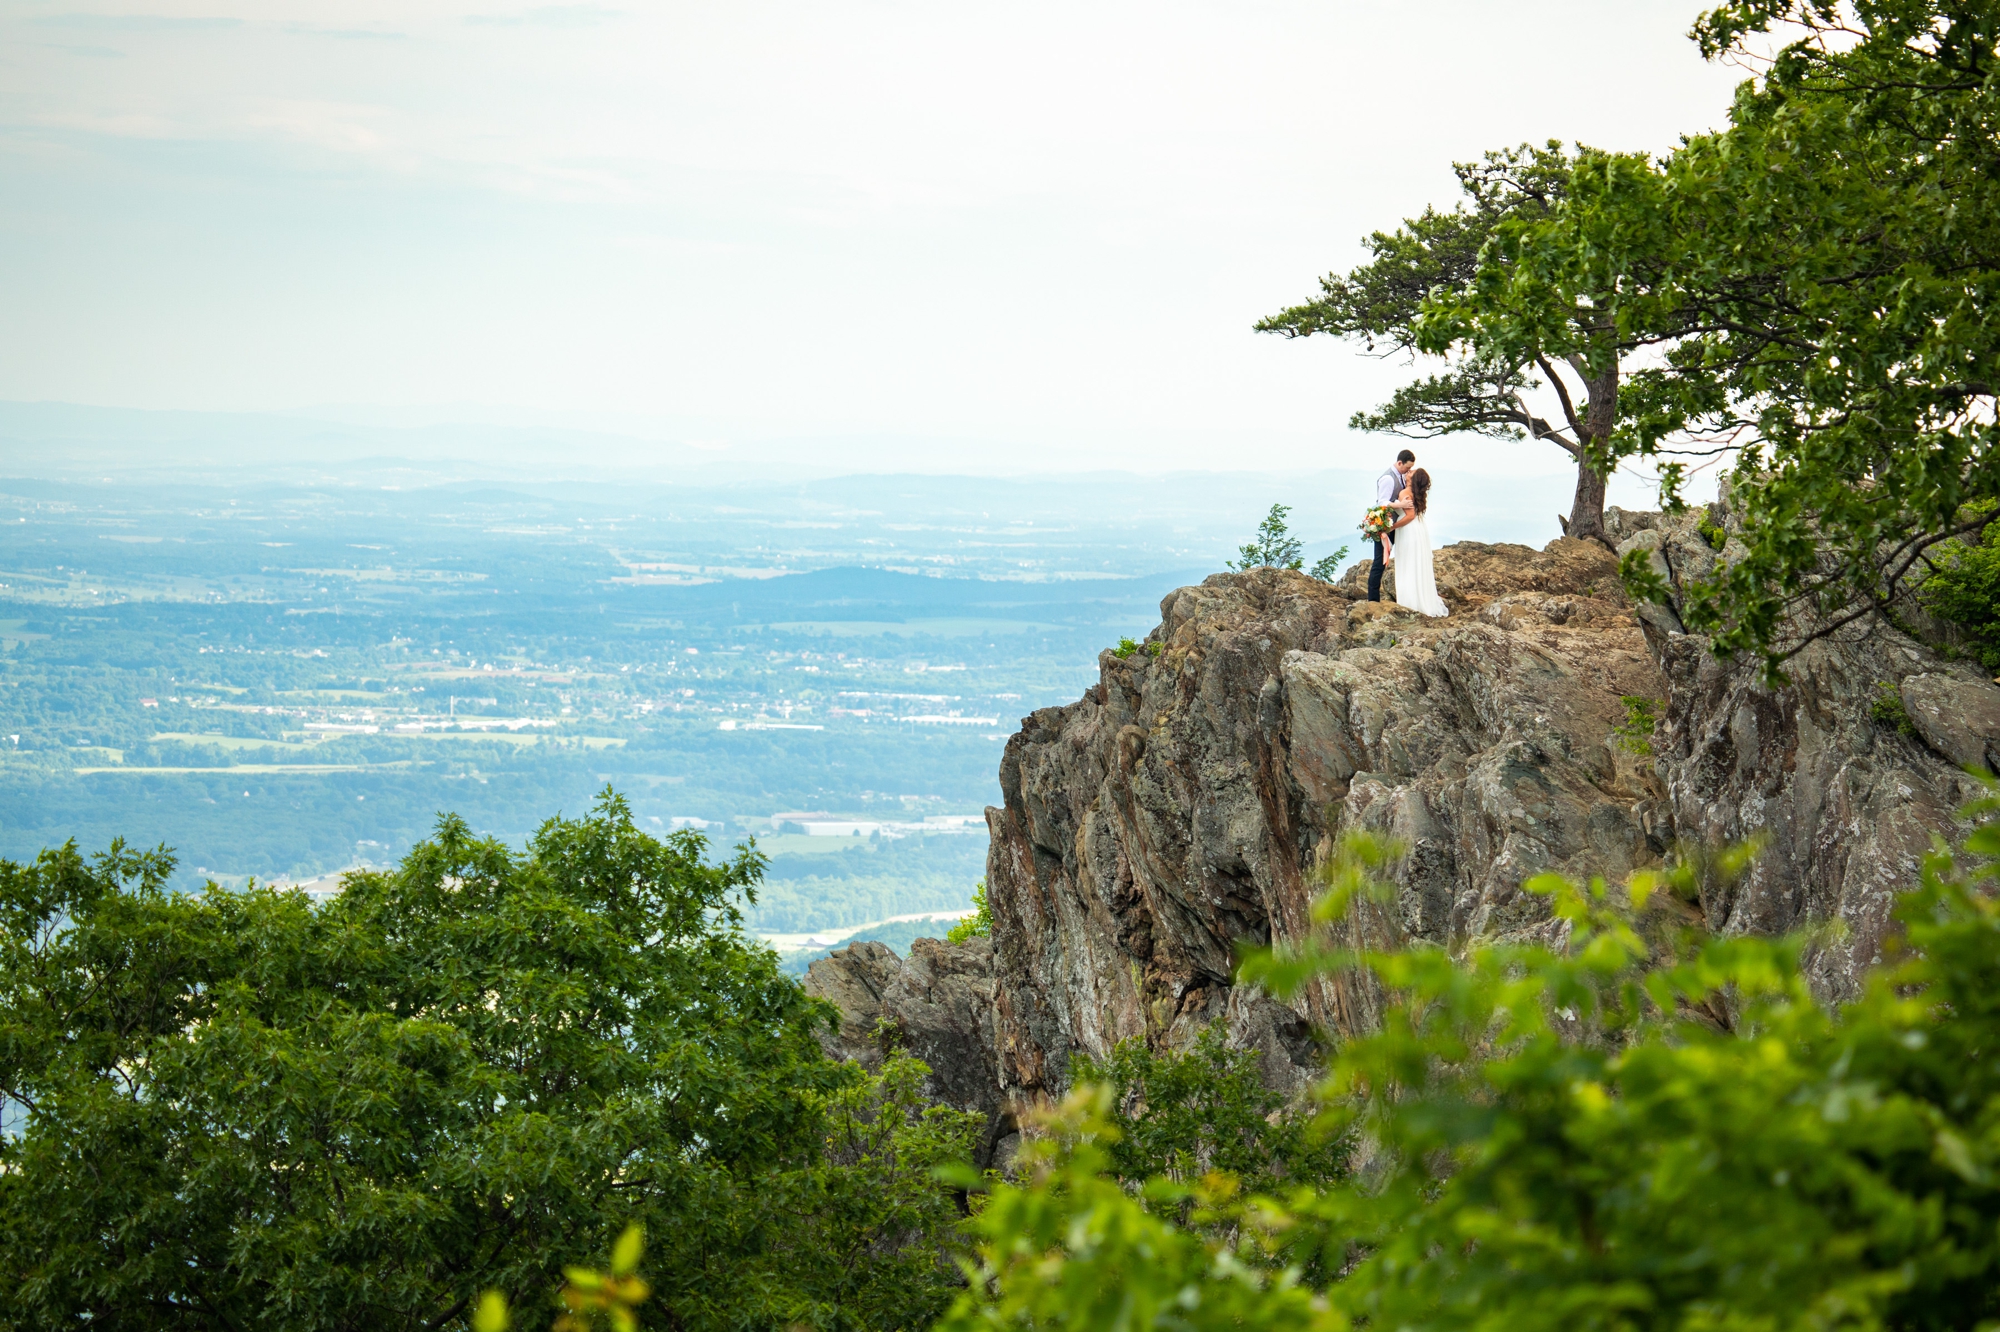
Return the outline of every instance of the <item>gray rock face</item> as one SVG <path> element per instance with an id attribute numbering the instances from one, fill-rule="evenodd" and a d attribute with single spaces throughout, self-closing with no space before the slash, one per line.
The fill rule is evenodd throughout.
<path id="1" fill-rule="evenodd" d="M 1709 888 L 1701 904 L 1712 929 L 1769 933 L 1836 919 L 1846 930 L 1811 958 L 1813 982 L 1827 998 L 1847 994 L 1881 946 L 1893 893 L 1914 881 L 1918 857 L 1973 791 L 1954 763 L 2000 759 L 2000 691 L 1898 635 L 1816 645 L 1795 662 L 1790 688 L 1763 688 L 1751 662 L 1720 663 L 1683 630 L 1676 607 L 1630 607 L 1609 549 L 1564 539 L 1543 550 L 1462 542 L 1437 553 L 1439 587 L 1453 614 L 1437 621 L 1364 600 L 1359 568 L 1334 587 L 1282 570 L 1219 575 L 1165 598 L 1161 626 L 1133 656 L 1100 655 L 1100 680 L 1079 702 L 1028 716 L 1001 760 L 1002 807 L 988 809 L 998 1078 L 1009 1096 L 1057 1094 L 1075 1051 L 1101 1055 L 1127 1036 L 1175 1049 L 1219 1018 L 1236 1046 L 1258 1050 L 1270 1083 L 1290 1088 L 1317 1074 L 1321 1036 L 1368 1029 L 1378 1018 L 1380 998 L 1355 979 L 1324 982 L 1285 1004 L 1231 982 L 1240 944 L 1304 937 L 1317 869 L 1344 830 L 1378 830 L 1408 848 L 1391 873 L 1397 900 L 1342 927 L 1361 937 L 1462 947 L 1472 938 L 1551 934 L 1547 904 L 1521 887 L 1540 872 L 1619 877 L 1668 855 L 1679 840 L 1716 846 L 1760 835 L 1769 850 L 1748 877 Z M 1710 571 L 1717 557 L 1687 518 L 1611 510 L 1606 532 L 1626 550 L 1643 550 L 1675 588 Z M 1628 699 L 1652 700 L 1662 718 L 1651 739 L 1618 736 Z M 1900 691 L 1918 739 L 1870 715 L 1882 683 Z"/>
<path id="2" fill-rule="evenodd" d="M 2000 772 L 2000 689 L 1980 678 L 1932 673 L 1911 675 L 1902 680 L 1899 693 L 1912 723 L 1927 744 L 1941 756 L 1960 767 L 1990 773 Z"/>
<path id="3" fill-rule="evenodd" d="M 984 1169 L 1013 1127 L 1000 1087 L 996 1058 L 993 951 L 987 938 L 974 938 L 956 945 L 935 939 L 915 939 L 905 960 L 878 942 L 855 943 L 811 964 L 805 983 L 806 992 L 833 1003 L 841 1012 L 840 1029 L 821 1041 L 831 1058 L 854 1060 L 873 1073 L 881 1067 L 884 1046 L 876 1027 L 886 1019 L 894 1045 L 923 1060 L 931 1069 L 929 1092 L 936 1101 L 987 1116 L 987 1129 L 975 1164 Z"/>
<path id="4" fill-rule="evenodd" d="M 1341 831 L 1362 827 L 1391 835 L 1410 848 L 1395 872 L 1399 901 L 1364 928 L 1453 947 L 1469 937 L 1546 929 L 1547 908 L 1520 885 L 1542 871 L 1624 873 L 1665 851 L 1664 789 L 1646 762 L 1612 742 L 1628 695 L 1660 699 L 1664 685 L 1618 587 L 1612 554 L 1595 543 L 1563 540 L 1545 550 L 1466 543 L 1438 552 L 1439 586 L 1454 614 L 1438 621 L 1354 599 L 1355 578 L 1335 588 L 1282 570 L 1216 576 L 1165 599 L 1162 626 L 1139 654 L 1100 657 L 1100 683 L 1078 703 L 1029 716 L 1002 758 L 1003 807 L 990 810 L 988 893 L 994 911 L 1001 1081 L 1015 1094 L 1059 1091 L 1073 1051 L 1100 1055 L 1126 1036 L 1176 1048 L 1220 1018 L 1236 1044 L 1259 1050 L 1270 1082 L 1293 1087 L 1318 1070 L 1316 1027 L 1338 1033 L 1372 1025 L 1379 1000 L 1354 982 L 1326 983 L 1286 1004 L 1231 983 L 1239 945 L 1305 935 L 1315 866 Z"/>
<path id="5" fill-rule="evenodd" d="M 1712 847 L 1761 837 L 1767 849 L 1742 881 L 1706 886 L 1702 904 L 1709 927 L 1720 932 L 1782 933 L 1814 922 L 1839 921 L 1844 933 L 1815 948 L 1807 961 L 1809 977 L 1822 998 L 1837 999 L 1857 993 L 1862 971 L 1880 959 L 1896 892 L 1913 885 L 1934 836 L 1950 835 L 1956 810 L 1974 796 L 1974 785 L 1958 766 L 1988 766 L 2000 746 L 2000 691 L 1963 666 L 1954 666 L 1900 632 L 1867 622 L 1810 646 L 1786 665 L 1791 685 L 1774 691 L 1761 683 L 1756 661 L 1720 661 L 1682 630 L 1674 607 L 1658 607 L 1645 616 L 1646 634 L 1668 680 L 1669 705 L 1660 731 L 1658 772 L 1666 784 L 1672 826 L 1688 842 Z M 1659 518 L 1620 548 L 1647 550 L 1654 567 L 1676 590 L 1711 572 L 1720 556 L 1703 540 L 1693 517 Z M 1901 698 L 1919 736 L 1910 738 L 1872 715 L 1884 691 Z"/>

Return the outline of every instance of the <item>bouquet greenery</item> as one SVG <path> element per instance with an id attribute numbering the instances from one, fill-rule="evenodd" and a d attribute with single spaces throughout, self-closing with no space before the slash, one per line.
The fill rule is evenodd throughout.
<path id="1" fill-rule="evenodd" d="M 1373 539 L 1386 535 L 1395 525 L 1401 515 L 1400 510 L 1388 505 L 1371 506 L 1365 513 L 1359 528 L 1364 536 Z"/>

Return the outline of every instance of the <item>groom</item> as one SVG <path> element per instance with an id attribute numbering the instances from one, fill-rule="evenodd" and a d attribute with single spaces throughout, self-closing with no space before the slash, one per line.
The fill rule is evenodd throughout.
<path id="1" fill-rule="evenodd" d="M 1377 480 L 1377 504 L 1384 505 L 1394 503 L 1400 496 L 1406 485 L 1406 479 L 1414 468 L 1416 460 L 1414 453 L 1406 448 L 1399 452 L 1392 468 L 1384 472 Z M 1385 544 L 1393 545 L 1395 533 L 1391 532 L 1385 539 L 1374 541 L 1374 552 L 1368 580 L 1368 600 L 1375 603 L 1381 600 L 1380 590 L 1385 568 Z"/>

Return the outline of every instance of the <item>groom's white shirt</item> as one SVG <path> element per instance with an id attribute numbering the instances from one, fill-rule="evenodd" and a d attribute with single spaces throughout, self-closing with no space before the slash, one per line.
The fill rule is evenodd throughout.
<path id="1" fill-rule="evenodd" d="M 1386 505 L 1395 502 L 1404 484 L 1404 478 L 1393 466 L 1379 477 L 1377 483 L 1378 503 Z"/>

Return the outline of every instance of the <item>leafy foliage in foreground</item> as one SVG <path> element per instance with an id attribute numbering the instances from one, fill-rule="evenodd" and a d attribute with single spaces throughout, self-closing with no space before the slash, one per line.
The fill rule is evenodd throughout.
<path id="1" fill-rule="evenodd" d="M 1227 1047 L 1225 1026 L 1218 1022 L 1203 1030 L 1190 1050 L 1155 1052 L 1137 1038 L 1120 1042 L 1102 1062 L 1080 1053 L 1072 1062 L 1072 1080 L 1081 1084 L 1101 1084 L 1109 1091 L 1108 1121 L 1115 1131 L 1106 1142 L 1111 1172 L 1136 1186 L 1153 1179 L 1190 1188 L 1210 1175 L 1227 1174 L 1239 1190 L 1267 1192 L 1289 1185 L 1330 1183 L 1343 1177 L 1351 1143 L 1316 1132 L 1312 1114 L 1264 1085 L 1255 1051 Z M 1193 1206 L 1192 1195 L 1170 1199 L 1163 1214 L 1186 1220 Z"/>
<path id="2" fill-rule="evenodd" d="M 1186 1190 L 1158 1179 L 1137 1199 L 1109 1176 L 1119 1138 L 1107 1088 L 1083 1087 L 1053 1116 L 1024 1185 L 1000 1187 L 978 1217 L 974 1279 L 945 1328 L 1446 1329 L 1974 1329 L 2000 1316 L 2000 928 L 1993 857 L 2000 856 L 2000 800 L 1985 801 L 1963 859 L 1934 853 L 1899 908 L 1907 942 L 1858 999 L 1834 1012 L 1812 1000 L 1798 967 L 1804 940 L 1704 939 L 1677 931 L 1670 898 L 1693 892 L 1696 871 L 1638 875 L 1622 889 L 1536 880 L 1570 930 L 1566 948 L 1493 944 L 1458 962 L 1437 950 L 1354 953 L 1322 946 L 1252 959 L 1244 975 L 1281 991 L 1351 968 L 1370 972 L 1393 996 L 1382 1030 L 1342 1047 L 1323 1090 L 1327 1129 L 1361 1133 L 1374 1158 L 1356 1183 L 1242 1196 L 1220 1175 L 1193 1189 L 1191 1225 L 1177 1225 L 1145 1202 Z M 1374 877 L 1390 850 L 1357 837 L 1346 844 L 1322 918 L 1385 889 Z"/>
<path id="3" fill-rule="evenodd" d="M 568 1311 L 555 1322 L 552 1332 L 585 1332 L 607 1324 L 616 1332 L 635 1332 L 639 1325 L 635 1310 L 650 1296 L 650 1287 L 636 1273 L 644 1251 L 644 1229 L 635 1223 L 627 1228 L 613 1247 L 607 1272 L 573 1266 L 566 1268 L 561 1298 Z M 509 1332 L 514 1320 L 505 1298 L 497 1289 L 483 1292 L 471 1320 L 472 1332 Z"/>
<path id="4" fill-rule="evenodd" d="M 482 1291 L 499 1290 L 533 1327 L 549 1323 L 564 1260 L 601 1249 L 631 1221 L 662 1240 L 646 1273 L 654 1309 L 678 1327 L 923 1326 L 950 1296 L 943 1247 L 958 1213 L 931 1169 L 969 1154 L 973 1119 L 921 1106 L 922 1065 L 892 1060 L 874 1081 L 823 1058 L 815 1036 L 828 1018 L 740 928 L 739 906 L 761 870 L 754 851 L 713 866 L 699 834 L 647 837 L 608 791 L 590 818 L 547 821 L 521 857 L 449 818 L 393 872 L 352 876 L 341 899 L 317 909 L 296 892 L 169 894 L 167 856 L 114 850 L 90 864 L 68 846 L 27 865 L 0 862 L 0 1086 L 19 1125 L 0 1147 L 0 1324 L 14 1329 L 97 1324 L 148 1329 L 462 1327 Z"/>

